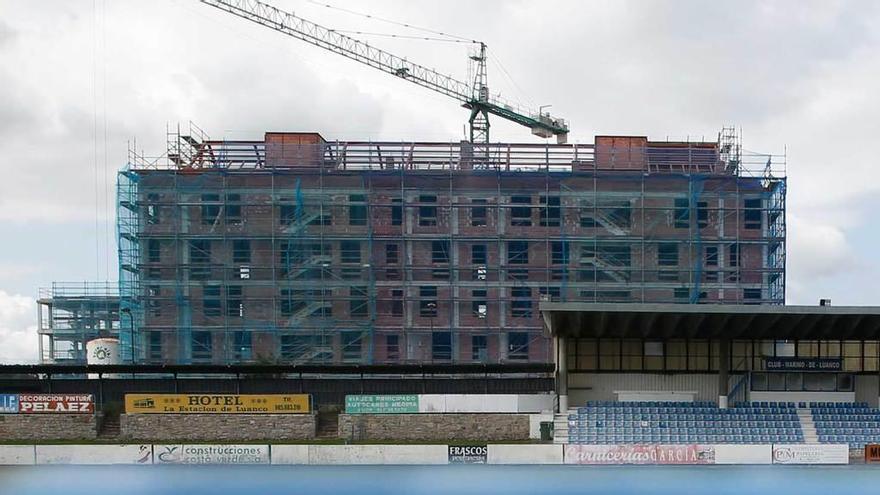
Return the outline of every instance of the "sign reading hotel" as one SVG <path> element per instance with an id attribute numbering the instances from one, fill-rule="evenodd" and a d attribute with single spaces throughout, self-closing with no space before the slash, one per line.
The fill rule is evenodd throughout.
<path id="1" fill-rule="evenodd" d="M 418 395 L 346 395 L 345 412 L 349 414 L 394 414 L 419 413 L 419 399 Z"/>
<path id="2" fill-rule="evenodd" d="M 564 446 L 564 464 L 648 464 L 673 465 L 714 464 L 715 458 L 714 446 L 708 445 L 575 445 L 569 444 Z"/>
<path id="3" fill-rule="evenodd" d="M 53 413 L 94 413 L 95 407 L 93 396 L 89 394 L 19 394 L 18 399 L 19 413 L 28 414 Z"/>
<path id="4" fill-rule="evenodd" d="M 309 394 L 284 395 L 238 395 L 216 394 L 125 394 L 125 410 L 127 414 L 305 414 L 310 412 Z"/>
<path id="5" fill-rule="evenodd" d="M 812 371 L 816 372 L 827 371 L 833 372 L 842 370 L 842 360 L 839 358 L 805 358 L 783 357 L 776 357 L 774 358 L 765 358 L 765 369 L 768 371 Z"/>

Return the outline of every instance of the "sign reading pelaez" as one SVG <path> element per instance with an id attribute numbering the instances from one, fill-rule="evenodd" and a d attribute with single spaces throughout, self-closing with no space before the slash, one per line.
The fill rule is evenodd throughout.
<path id="1" fill-rule="evenodd" d="M 167 413 L 226 414 L 305 414 L 310 412 L 309 396 L 305 394 L 287 395 L 238 395 L 216 394 L 125 394 L 125 409 L 128 414 L 142 413 L 147 414 Z"/>
<path id="2" fill-rule="evenodd" d="M 24 414 L 35 413 L 94 413 L 95 406 L 92 394 L 20 394 L 18 398 L 19 412 Z"/>

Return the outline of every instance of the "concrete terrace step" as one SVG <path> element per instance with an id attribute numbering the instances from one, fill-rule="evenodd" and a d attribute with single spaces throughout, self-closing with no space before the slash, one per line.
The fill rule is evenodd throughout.
<path id="1" fill-rule="evenodd" d="M 812 418 L 812 411 L 808 408 L 798 408 L 797 413 L 804 436 L 804 442 L 807 444 L 818 444 L 819 442 L 816 428 Z"/>

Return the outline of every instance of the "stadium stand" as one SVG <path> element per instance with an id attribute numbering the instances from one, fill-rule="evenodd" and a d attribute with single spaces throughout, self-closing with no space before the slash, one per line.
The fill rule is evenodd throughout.
<path id="1" fill-rule="evenodd" d="M 684 402 L 635 402 L 591 401 L 584 407 L 570 410 L 567 422 L 567 434 L 556 438 L 557 442 L 576 444 L 672 444 L 705 443 L 757 444 L 776 443 L 804 443 L 804 435 L 794 402 L 768 402 L 736 403 L 734 408 L 720 409 L 714 402 L 706 401 Z"/>
<path id="2" fill-rule="evenodd" d="M 848 443 L 851 449 L 862 449 L 867 444 L 875 444 L 880 443 L 880 409 L 868 407 L 867 403 L 810 402 L 809 406 L 818 437 L 819 443 Z M 798 406 L 806 406 L 807 404 L 802 403 Z"/>

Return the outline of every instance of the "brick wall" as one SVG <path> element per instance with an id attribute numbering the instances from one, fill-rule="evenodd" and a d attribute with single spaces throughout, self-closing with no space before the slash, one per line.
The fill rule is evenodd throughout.
<path id="1" fill-rule="evenodd" d="M 121 438 L 129 440 L 203 440 L 222 441 L 281 440 L 306 440 L 315 438 L 316 421 L 314 415 L 237 414 L 233 415 L 205 414 L 122 414 L 121 419 Z"/>
<path id="2" fill-rule="evenodd" d="M 5 440 L 78 440 L 95 439 L 97 435 L 97 424 L 95 415 L 83 414 L 44 414 L 40 415 L 18 414 L 5 414 L 0 416 L 0 439 Z"/>
<path id="3" fill-rule="evenodd" d="M 380 414 L 373 415 L 367 414 L 351 415 L 342 413 L 339 417 L 338 434 L 340 438 L 359 441 L 387 440 L 404 441 L 457 441 L 461 440 L 486 441 L 512 441 L 529 439 L 529 416 L 518 414 Z"/>

